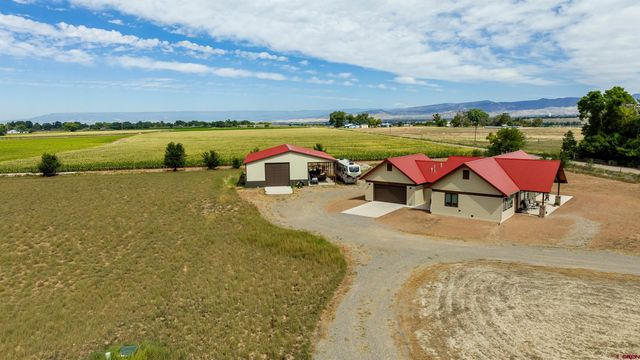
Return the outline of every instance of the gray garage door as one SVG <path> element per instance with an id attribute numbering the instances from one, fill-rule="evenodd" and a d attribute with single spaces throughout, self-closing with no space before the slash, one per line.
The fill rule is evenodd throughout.
<path id="1" fill-rule="evenodd" d="M 290 180 L 289 163 L 265 163 L 265 176 L 266 186 L 286 186 L 290 185 Z"/>
<path id="2" fill-rule="evenodd" d="M 381 184 L 374 184 L 374 200 L 377 201 L 396 203 L 402 204 L 406 204 L 406 186 L 400 186 Z"/>

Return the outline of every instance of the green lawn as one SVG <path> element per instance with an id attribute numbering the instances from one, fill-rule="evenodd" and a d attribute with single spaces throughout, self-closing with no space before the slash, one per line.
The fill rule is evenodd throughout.
<path id="1" fill-rule="evenodd" d="M 242 158 L 254 148 L 262 149 L 284 143 L 288 143 L 308 147 L 321 143 L 325 146 L 330 154 L 336 157 L 345 157 L 357 160 L 377 160 L 392 156 L 414 153 L 425 153 L 433 157 L 468 153 L 472 150 L 420 140 L 345 130 L 324 128 L 283 128 L 279 129 L 258 129 L 191 131 L 171 131 L 153 132 L 133 135 L 116 143 L 104 146 L 68 152 L 57 152 L 64 166 L 63 170 L 78 170 L 144 168 L 162 167 L 162 160 L 166 144 L 170 142 L 182 142 L 186 149 L 188 165 L 199 165 L 201 161 L 201 153 L 211 149 L 219 151 L 225 163 L 230 163 L 233 157 Z M 38 161 L 37 157 L 0 162 L 0 172 L 13 172 L 34 170 Z"/>
<path id="2" fill-rule="evenodd" d="M 0 211 L 3 227 L 0 239 L 0 352 L 5 359 L 85 359 L 94 351 L 101 351 L 115 344 L 149 342 L 165 345 L 177 355 L 182 354 L 194 359 L 309 358 L 314 330 L 321 313 L 345 273 L 345 261 L 337 248 L 318 236 L 276 227 L 262 218 L 254 206 L 242 201 L 230 183 L 239 176 L 239 171 L 220 170 L 216 171 L 113 175 L 84 175 L 49 178 L 0 178 L 4 201 Z"/>
<path id="3" fill-rule="evenodd" d="M 39 156 L 44 152 L 56 153 L 66 151 L 83 149 L 107 144 L 126 137 L 128 135 L 91 135 L 89 136 L 66 136 L 44 137 L 36 136 L 28 137 L 24 136 L 18 137 L 0 137 L 0 162 L 10 160 L 27 158 Z"/>

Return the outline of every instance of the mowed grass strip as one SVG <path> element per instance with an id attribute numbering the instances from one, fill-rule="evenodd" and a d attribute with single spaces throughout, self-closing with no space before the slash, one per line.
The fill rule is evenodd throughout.
<path id="1" fill-rule="evenodd" d="M 138 174 L 65 176 L 52 178 L 0 178 L 4 201 L 0 213 L 4 225 L 0 238 L 0 353 L 6 359 L 85 359 L 94 351 L 101 351 L 113 344 L 149 342 L 165 345 L 175 353 L 191 359 L 309 358 L 313 332 L 322 311 L 345 273 L 345 261 L 337 248 L 318 236 L 277 227 L 262 218 L 254 206 L 242 201 L 229 183 L 239 175 L 239 171 L 220 170 L 205 172 L 177 172 Z"/>
<path id="2" fill-rule="evenodd" d="M 78 150 L 103 145 L 129 136 L 128 135 L 120 135 L 105 135 L 77 136 L 35 137 L 12 137 L 0 138 L 0 162 L 10 160 L 28 158 L 38 156 L 44 152 L 55 153 L 73 150 Z"/>
<path id="3" fill-rule="evenodd" d="M 421 140 L 387 136 L 347 130 L 324 128 L 284 128 L 280 129 L 260 129 L 193 131 L 168 131 L 140 134 L 129 137 L 113 144 L 97 148 L 58 153 L 60 159 L 64 165 L 62 171 L 84 170 L 143 168 L 157 168 L 162 166 L 165 147 L 170 141 L 183 143 L 187 153 L 187 166 L 201 165 L 201 154 L 211 149 L 219 152 L 224 163 L 229 164 L 234 157 L 242 159 L 254 148 L 264 149 L 284 143 L 288 143 L 311 148 L 317 143 L 323 144 L 331 155 L 341 158 L 345 157 L 356 160 L 379 160 L 388 157 L 416 153 L 425 153 L 432 157 L 471 153 L 471 149 L 462 149 L 455 146 L 439 144 Z M 0 172 L 34 171 L 39 158 L 30 158 L 0 163 Z"/>

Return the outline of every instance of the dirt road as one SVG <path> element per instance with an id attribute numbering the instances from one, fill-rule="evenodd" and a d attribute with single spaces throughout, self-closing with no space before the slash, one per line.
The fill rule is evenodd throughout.
<path id="1" fill-rule="evenodd" d="M 325 206 L 340 199 L 362 196 L 363 190 L 358 186 L 338 186 L 330 188 L 307 188 L 288 198 L 268 201 L 255 200 L 265 217 L 280 225 L 319 233 L 337 243 L 351 248 L 355 266 L 355 274 L 350 288 L 337 308 L 334 320 L 330 323 L 325 336 L 316 346 L 315 359 L 395 359 L 406 358 L 409 352 L 407 338 L 401 331 L 398 322 L 394 299 L 401 287 L 417 269 L 434 264 L 488 259 L 558 267 L 575 268 L 640 275 L 640 262 L 638 257 L 622 255 L 603 251 L 592 251 L 512 245 L 489 245 L 460 241 L 432 240 L 424 236 L 403 233 L 373 219 L 326 211 Z M 249 200 L 261 197 L 245 196 Z"/>

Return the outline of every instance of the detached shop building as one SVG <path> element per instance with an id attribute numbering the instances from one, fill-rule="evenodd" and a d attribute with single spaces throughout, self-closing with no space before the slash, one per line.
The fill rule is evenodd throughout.
<path id="1" fill-rule="evenodd" d="M 523 151 L 519 151 L 488 158 L 452 156 L 445 161 L 435 161 L 422 154 L 391 158 L 387 159 L 363 177 L 366 182 L 365 199 L 369 201 L 380 201 L 400 203 L 408 206 L 419 207 L 437 214 L 484 220 L 501 223 L 511 217 L 517 211 L 530 212 L 536 205 L 544 208 L 545 204 L 560 203 L 559 184 L 567 182 L 559 160 L 539 160 Z M 558 193 L 552 201 L 549 195 L 554 183 L 558 183 Z"/>
<path id="2" fill-rule="evenodd" d="M 244 162 L 246 169 L 246 187 L 291 186 L 301 183 L 305 185 L 309 185 L 310 173 L 317 174 L 326 177 L 333 177 L 335 166 L 337 160 L 331 156 L 324 152 L 288 144 L 285 144 L 248 154 L 245 158 Z"/>

